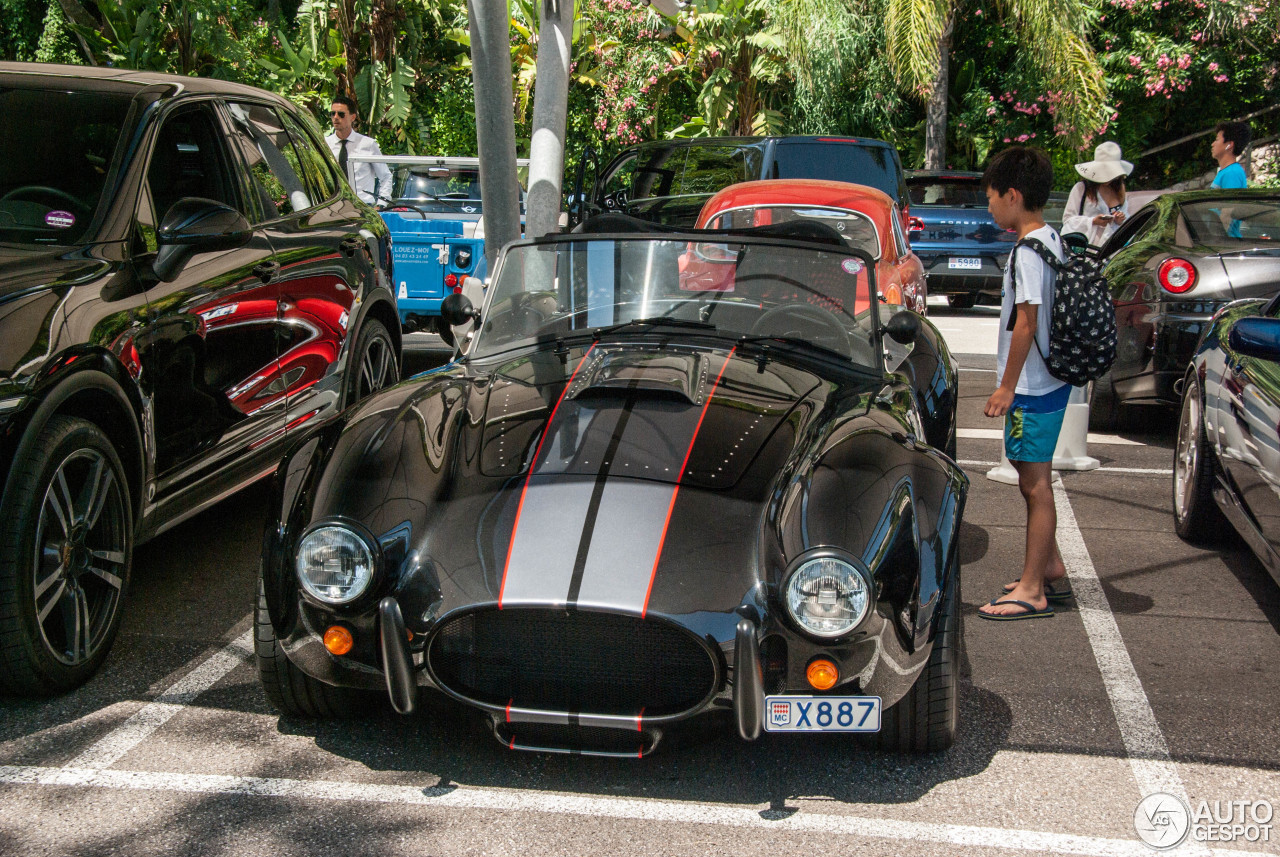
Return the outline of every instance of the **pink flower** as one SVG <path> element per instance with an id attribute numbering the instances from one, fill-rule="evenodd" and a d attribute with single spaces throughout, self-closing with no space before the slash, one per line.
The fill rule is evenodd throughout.
<path id="1" fill-rule="evenodd" d="M 1215 62 L 1210 62 L 1208 66 L 1209 71 L 1214 72 L 1218 71 L 1219 67 L 1219 64 Z"/>

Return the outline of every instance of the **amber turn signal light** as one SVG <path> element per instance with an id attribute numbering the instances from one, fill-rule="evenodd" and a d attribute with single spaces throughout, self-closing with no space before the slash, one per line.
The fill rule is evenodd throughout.
<path id="1" fill-rule="evenodd" d="M 340 656 L 348 653 L 352 650 L 354 643 L 353 636 L 347 628 L 335 625 L 328 628 L 323 635 L 323 640 L 326 647 L 332 654 Z"/>
<path id="2" fill-rule="evenodd" d="M 819 658 L 811 662 L 806 669 L 806 677 L 811 686 L 817 690 L 824 691 L 828 690 L 835 686 L 839 678 L 839 671 L 835 663 L 829 659 Z"/>

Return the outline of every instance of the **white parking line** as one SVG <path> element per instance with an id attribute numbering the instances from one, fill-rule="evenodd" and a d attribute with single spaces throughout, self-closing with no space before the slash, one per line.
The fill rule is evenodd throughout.
<path id="1" fill-rule="evenodd" d="M 1089 433 L 1087 437 L 1087 443 L 1092 444 L 1133 446 L 1143 446 L 1147 444 L 1111 434 Z M 961 428 L 956 430 L 958 438 L 1003 440 L 1003 429 L 979 429 Z"/>
<path id="2" fill-rule="evenodd" d="M 1057 516 L 1057 544 L 1067 570 L 1081 617 L 1121 734 L 1135 779 L 1143 796 L 1158 792 L 1171 794 L 1190 804 L 1184 784 L 1122 638 L 1088 551 L 1060 476 L 1055 475 L 1053 486 Z M 1187 847 L 1203 854 L 1203 848 Z"/>
<path id="3" fill-rule="evenodd" d="M 906 821 L 857 816 L 769 810 L 749 806 L 719 805 L 713 806 L 674 801 L 596 797 L 471 786 L 421 787 L 291 779 L 0 765 L 0 783 L 12 785 L 45 785 L 287 798 L 341 803 L 360 802 L 438 807 L 442 809 L 523 812 L 670 823 L 711 825 L 777 832 L 804 833 L 934 843 L 958 846 L 1108 857 L 1149 857 L 1153 852 L 1136 839 L 1119 839 L 975 826 Z M 1252 853 L 1229 848 L 1205 852 L 1226 857 L 1261 857 L 1261 852 Z"/>
<path id="4" fill-rule="evenodd" d="M 253 655 L 253 632 L 251 628 L 186 674 L 183 678 L 168 688 L 154 701 L 146 705 L 101 739 L 83 751 L 65 766 L 70 769 L 95 769 L 109 767 L 147 738 L 229 672 Z"/>

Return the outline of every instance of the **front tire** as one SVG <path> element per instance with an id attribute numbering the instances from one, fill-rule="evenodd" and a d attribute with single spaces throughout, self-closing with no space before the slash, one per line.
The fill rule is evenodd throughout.
<path id="1" fill-rule="evenodd" d="M 884 713 L 881 731 L 877 734 L 878 744 L 883 749 L 901 753 L 923 754 L 944 751 L 953 744 L 957 730 L 959 654 L 962 641 L 962 625 L 959 607 L 959 563 L 958 556 L 937 617 L 938 626 L 927 664 L 908 693 Z"/>
<path id="2" fill-rule="evenodd" d="M 105 659 L 120 626 L 122 601 L 130 575 L 133 540 L 132 504 L 123 466 L 111 442 L 99 427 L 85 420 L 57 414 L 42 427 L 34 448 L 14 463 L 0 509 L 0 526 L 5 549 L 0 558 L 0 688 L 22 696 L 46 696 L 67 691 L 89 680 Z"/>
<path id="3" fill-rule="evenodd" d="M 1217 470 L 1216 457 L 1207 440 L 1204 429 L 1203 406 L 1198 378 L 1193 374 L 1188 375 L 1183 396 L 1175 454 L 1172 498 L 1176 532 L 1180 537 L 1189 541 L 1205 543 L 1220 535 L 1226 528 L 1227 522 L 1212 496 L 1212 489 Z"/>
<path id="4" fill-rule="evenodd" d="M 255 616 L 255 652 L 260 678 L 265 694 L 272 705 L 283 713 L 313 719 L 340 719 L 354 716 L 366 709 L 369 698 L 367 694 L 354 689 L 330 686 L 307 674 L 291 662 L 280 644 L 271 621 L 266 602 L 264 586 L 260 578 Z"/>
<path id="5" fill-rule="evenodd" d="M 354 404 L 384 388 L 393 385 L 399 381 L 399 370 L 394 343 L 386 327 L 377 319 L 370 317 L 363 324 L 348 369 L 348 384 L 347 405 Z"/>

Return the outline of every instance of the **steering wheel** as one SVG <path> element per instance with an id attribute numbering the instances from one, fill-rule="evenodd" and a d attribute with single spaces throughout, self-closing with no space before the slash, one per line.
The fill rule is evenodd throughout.
<path id="1" fill-rule="evenodd" d="M 40 185 L 29 185 L 16 188 L 0 197 L 0 201 L 7 200 L 15 200 L 33 197 L 42 197 L 51 198 L 73 210 L 78 216 L 86 216 L 90 213 L 88 206 L 83 202 L 62 189 L 50 186 Z"/>
<path id="2" fill-rule="evenodd" d="M 751 328 L 750 335 L 782 336 L 806 340 L 842 355 L 851 357 L 853 352 L 847 332 L 835 316 L 826 310 L 806 303 L 786 303 L 771 308 L 759 316 Z"/>

